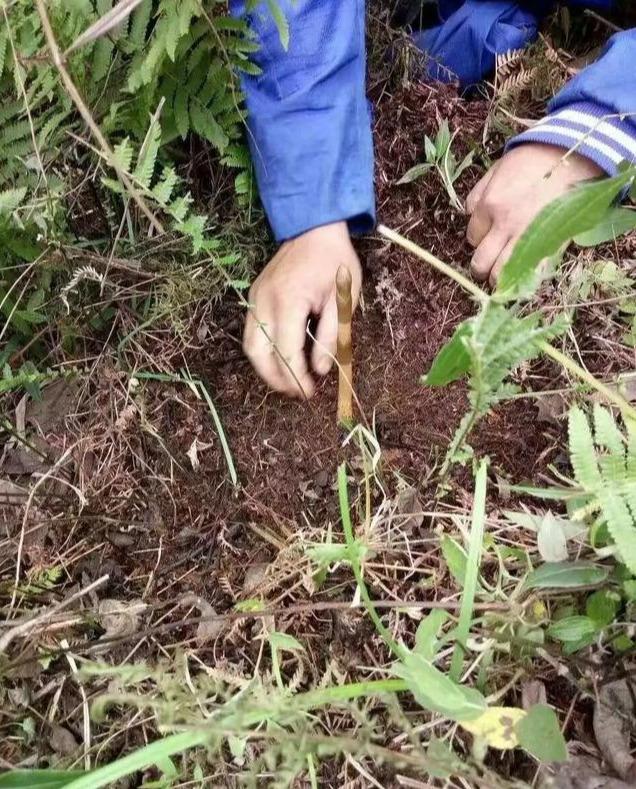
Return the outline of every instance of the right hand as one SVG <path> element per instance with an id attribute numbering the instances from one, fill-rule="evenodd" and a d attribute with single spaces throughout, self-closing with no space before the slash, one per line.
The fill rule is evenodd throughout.
<path id="1" fill-rule="evenodd" d="M 348 266 L 352 277 L 352 296 L 354 308 L 357 304 L 361 288 L 362 274 L 360 263 L 351 242 L 346 222 L 341 222 L 315 228 L 283 244 L 252 285 L 249 295 L 250 309 L 247 315 L 242 348 L 258 374 L 272 389 L 293 397 L 310 398 L 316 388 L 304 354 L 307 322 L 311 315 L 319 318 L 311 358 L 312 369 L 319 375 L 325 375 L 331 368 L 336 351 L 338 324 L 335 290 L 336 272 L 341 265 Z"/>

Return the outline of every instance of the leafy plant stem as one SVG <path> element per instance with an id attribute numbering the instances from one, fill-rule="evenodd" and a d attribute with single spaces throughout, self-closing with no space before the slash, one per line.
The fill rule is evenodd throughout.
<path id="1" fill-rule="evenodd" d="M 361 566 L 353 549 L 355 541 L 351 522 L 347 487 L 346 464 L 342 463 L 338 470 L 338 485 L 339 501 L 344 534 L 346 543 L 350 551 L 350 561 L 362 600 L 367 611 L 378 631 L 391 651 L 399 658 L 403 658 L 407 651 L 396 642 L 382 622 L 374 606 L 363 578 Z"/>
<path id="2" fill-rule="evenodd" d="M 381 235 L 425 261 L 441 273 L 453 280 L 474 297 L 480 304 L 485 305 L 491 300 L 489 295 L 463 275 L 428 251 L 394 231 L 380 224 L 377 229 Z M 607 401 L 612 403 L 619 408 L 623 415 L 636 423 L 636 409 L 632 406 L 618 393 L 603 383 L 569 357 L 548 343 L 544 341 L 539 344 L 542 351 L 562 367 L 601 394 Z"/>
<path id="3" fill-rule="evenodd" d="M 92 771 L 67 784 L 65 789 L 97 789 L 111 785 L 121 778 L 146 768 L 161 760 L 194 747 L 206 745 L 217 732 L 213 729 L 201 727 L 194 730 L 173 734 L 140 749 L 112 763 Z M 399 692 L 407 689 L 405 681 L 396 678 L 355 683 L 312 691 L 294 697 L 294 710 L 307 710 L 330 704 L 349 701 L 368 695 Z M 242 727 L 257 725 L 266 717 L 269 711 L 265 710 L 255 710 L 241 719 Z"/>
<path id="4" fill-rule="evenodd" d="M 488 464 L 486 460 L 482 460 L 477 471 L 476 478 L 469 545 L 464 586 L 458 624 L 456 630 L 456 643 L 451 662 L 450 677 L 455 681 L 459 681 L 463 662 L 464 649 L 469 633 L 474 610 L 475 595 L 477 587 L 485 522 L 485 512 Z"/>

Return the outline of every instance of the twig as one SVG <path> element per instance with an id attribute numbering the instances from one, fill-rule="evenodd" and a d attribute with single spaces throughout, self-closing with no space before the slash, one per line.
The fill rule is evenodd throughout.
<path id="1" fill-rule="evenodd" d="M 347 266 L 339 266 L 336 277 L 336 295 L 338 319 L 337 352 L 338 369 L 339 373 L 338 392 L 337 419 L 338 423 L 350 426 L 353 421 L 352 390 L 353 386 L 352 355 L 352 335 L 351 331 L 352 311 L 352 296 L 351 292 L 352 282 L 351 272 Z"/>
<path id="2" fill-rule="evenodd" d="M 614 32 L 623 32 L 624 28 L 621 27 L 606 19 L 596 12 L 590 9 L 585 9 L 584 12 L 585 15 L 590 17 L 599 22 L 605 26 L 609 29 Z"/>
<path id="3" fill-rule="evenodd" d="M 79 676 L 78 667 L 74 656 L 70 651 L 69 643 L 65 638 L 60 641 L 62 647 L 66 650 L 66 658 L 76 681 L 82 698 L 83 722 L 84 757 L 85 771 L 90 771 L 91 767 L 91 760 L 90 755 L 91 741 L 90 714 L 87 695 Z"/>
<path id="4" fill-rule="evenodd" d="M 66 608 L 87 594 L 88 594 L 108 581 L 110 575 L 104 575 L 85 588 L 76 592 L 64 600 L 52 606 L 37 616 L 26 621 L 21 622 L 6 633 L 0 637 L 0 653 L 6 651 L 7 648 L 14 639 L 27 633 L 36 627 L 44 624 L 62 610 Z"/>
<path id="5" fill-rule="evenodd" d="M 135 187 L 126 173 L 117 162 L 113 151 L 98 125 L 93 118 L 81 95 L 66 68 L 63 57 L 59 49 L 46 9 L 44 0 L 36 0 L 37 9 L 40 17 L 44 33 L 53 62 L 70 97 L 84 121 L 97 141 L 108 161 L 132 198 L 157 232 L 161 234 L 165 232 L 163 226 L 155 216 L 142 196 Z"/>

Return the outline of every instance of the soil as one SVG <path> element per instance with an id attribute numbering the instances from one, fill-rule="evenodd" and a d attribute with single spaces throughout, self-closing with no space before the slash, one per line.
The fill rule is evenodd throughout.
<path id="1" fill-rule="evenodd" d="M 79 516 L 68 488 L 59 493 L 64 506 L 48 501 L 55 514 L 40 535 L 25 546 L 24 569 L 32 570 L 63 554 L 69 580 L 84 584 L 108 572 L 112 579 L 100 593 L 120 600 L 141 596 L 160 610 L 171 606 L 174 628 L 163 648 L 192 641 L 194 627 L 178 626 L 188 609 L 176 603 L 187 592 L 203 596 L 220 613 L 230 611 L 236 601 L 264 591 L 263 569 L 278 561 L 280 573 L 265 587 L 270 604 L 281 605 L 308 597 L 307 584 L 284 559 L 301 534 L 321 540 L 329 524 L 340 530 L 335 478 L 339 461 L 356 457 L 336 423 L 335 374 L 321 382 L 311 402 L 288 401 L 267 391 L 239 352 L 244 308 L 230 299 L 195 323 L 187 364 L 190 373 L 203 381 L 219 413 L 238 476 L 238 487 L 231 486 L 225 457 L 207 405 L 184 385 L 142 380 L 136 388 L 106 360 L 98 367 L 67 422 L 73 429 L 48 433 L 45 439 L 60 452 L 74 444 L 75 482 L 88 499 Z M 415 258 L 373 236 L 356 242 L 366 273 L 362 306 L 354 322 L 355 386 L 364 422 L 372 428 L 383 450 L 380 475 L 389 498 L 406 482 L 414 489 L 417 504 L 426 510 L 434 491 L 432 479 L 467 405 L 464 385 L 437 389 L 425 387 L 418 381 L 459 322 L 473 313 L 475 307 L 460 289 Z M 489 101 L 461 99 L 454 88 L 421 84 L 382 93 L 377 99 L 375 138 L 377 157 L 376 181 L 379 219 L 454 265 L 466 269 L 472 253 L 464 237 L 466 218 L 451 208 L 444 190 L 432 177 L 399 187 L 395 182 L 423 156 L 424 135 L 434 136 L 442 119 L 448 119 L 458 157 L 480 144 Z M 534 401 L 522 399 L 500 406 L 480 424 L 471 442 L 477 454 L 492 458 L 489 507 L 501 507 L 495 480 L 534 481 L 555 456 L 563 428 L 540 420 Z M 381 649 L 368 621 L 359 616 L 332 617 L 309 613 L 276 624 L 301 635 L 321 672 L 336 653 L 342 668 L 374 663 Z M 215 646 L 209 660 L 241 671 L 258 651 L 248 626 L 237 623 L 221 649 Z M 412 599 L 443 594 L 453 587 L 431 567 L 437 586 L 427 593 L 407 575 L 394 571 L 394 593 Z M 473 481 L 469 470 L 459 468 L 452 477 L 448 504 L 471 505 Z M 543 362 L 532 370 L 534 389 L 558 385 L 552 367 Z M 484 170 L 478 164 L 467 171 L 456 186 L 462 200 Z M 151 335 L 140 340 L 148 354 L 162 359 L 162 345 Z M 431 535 L 431 523 L 419 519 L 411 537 L 424 540 Z M 195 471 L 187 454 L 196 438 L 199 467 Z M 137 657 L 156 653 L 148 639 Z M 566 709 L 570 693 L 550 699 Z"/>

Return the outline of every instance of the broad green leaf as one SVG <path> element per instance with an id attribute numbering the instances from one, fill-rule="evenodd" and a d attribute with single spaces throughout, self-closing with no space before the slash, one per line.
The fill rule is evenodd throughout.
<path id="1" fill-rule="evenodd" d="M 620 607 L 621 602 L 621 598 L 619 594 L 610 590 L 605 589 L 598 590 L 588 597 L 586 601 L 586 614 L 601 628 L 606 626 L 613 622 Z"/>
<path id="2" fill-rule="evenodd" d="M 464 340 L 472 333 L 472 322 L 466 321 L 456 328 L 452 338 L 442 348 L 438 353 L 428 373 L 421 379 L 424 384 L 431 386 L 444 386 L 464 376 L 470 369 L 471 357 Z"/>
<path id="3" fill-rule="evenodd" d="M 587 616 L 577 615 L 565 617 L 565 618 L 552 623 L 547 630 L 548 635 L 557 640 L 565 642 L 576 642 L 586 638 L 594 634 L 598 629 L 597 624 Z"/>
<path id="4" fill-rule="evenodd" d="M 525 590 L 541 588 L 575 588 L 602 583 L 608 577 L 609 569 L 584 561 L 571 562 L 547 563 L 540 566 L 529 574 L 524 584 Z"/>
<path id="5" fill-rule="evenodd" d="M 13 770 L 0 775 L 0 789 L 61 789 L 69 784 L 78 777 L 88 775 L 80 771 L 65 771 L 50 769 L 43 769 L 41 770 Z"/>
<path id="6" fill-rule="evenodd" d="M 636 211 L 627 208 L 617 207 L 612 207 L 606 213 L 596 226 L 589 230 L 579 234 L 574 237 L 575 244 L 585 247 L 592 247 L 612 240 L 636 228 Z"/>
<path id="7" fill-rule="evenodd" d="M 479 717 L 487 707 L 484 697 L 476 690 L 456 683 L 420 655 L 412 652 L 406 655 L 394 668 L 394 674 L 404 679 L 415 699 L 425 708 L 439 713 L 452 720 L 469 721 Z"/>
<path id="8" fill-rule="evenodd" d="M 558 719 L 553 709 L 545 705 L 535 705 L 530 708 L 527 713 L 516 725 L 516 733 L 521 747 L 539 761 L 545 763 L 566 761 L 568 757 L 566 744 L 560 729 Z"/>
<path id="9" fill-rule="evenodd" d="M 508 750 L 517 747 L 519 743 L 516 727 L 526 715 L 525 711 L 519 708 L 499 707 L 489 707 L 477 718 L 471 721 L 459 721 L 460 725 L 475 736 L 485 740 L 489 746 L 500 750 Z"/>
<path id="10" fill-rule="evenodd" d="M 420 623 L 416 631 L 414 652 L 427 660 L 432 660 L 435 656 L 439 647 L 438 636 L 441 629 L 450 616 L 446 611 L 439 609 L 431 611 Z"/>
<path id="11" fill-rule="evenodd" d="M 270 633 L 268 637 L 270 645 L 276 649 L 283 651 L 304 651 L 304 647 L 296 638 L 289 634 L 275 631 Z"/>
<path id="12" fill-rule="evenodd" d="M 429 171 L 430 171 L 433 165 L 430 163 L 420 163 L 409 169 L 396 183 L 396 185 L 403 185 L 411 183 L 419 178 Z"/>
<path id="13" fill-rule="evenodd" d="M 616 176 L 586 183 L 557 199 L 544 208 L 518 241 L 511 256 L 502 269 L 495 293 L 497 299 L 505 301 L 531 296 L 537 283 L 537 269 L 541 261 L 556 253 L 561 246 L 575 236 L 590 230 L 601 221 L 609 207 L 621 191 L 633 178 L 636 170 L 632 168 Z"/>
<path id="14" fill-rule="evenodd" d="M 443 536 L 441 543 L 441 549 L 449 571 L 457 583 L 463 588 L 466 576 L 467 560 L 467 556 L 465 551 L 455 540 L 448 536 Z"/>

